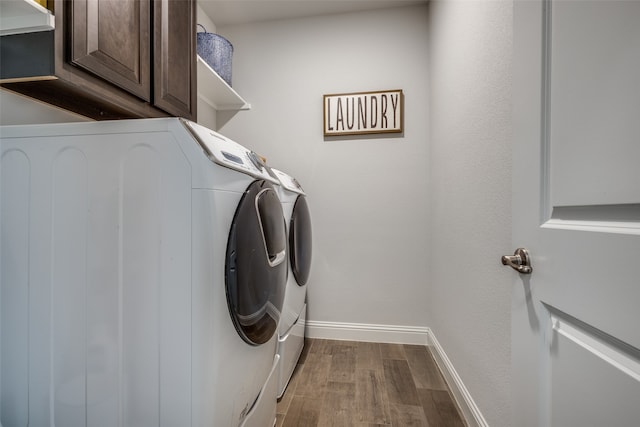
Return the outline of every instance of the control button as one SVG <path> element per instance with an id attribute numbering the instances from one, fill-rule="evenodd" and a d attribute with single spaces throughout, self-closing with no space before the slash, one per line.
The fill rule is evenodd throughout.
<path id="1" fill-rule="evenodd" d="M 225 151 L 221 151 L 222 155 L 227 159 L 238 164 L 244 164 L 244 163 L 241 158 L 237 156 L 232 154 Z"/>
<path id="2" fill-rule="evenodd" d="M 250 151 L 249 153 L 248 151 L 248 156 L 251 161 L 259 171 L 264 167 L 263 163 L 262 162 L 256 153 L 252 151 Z"/>

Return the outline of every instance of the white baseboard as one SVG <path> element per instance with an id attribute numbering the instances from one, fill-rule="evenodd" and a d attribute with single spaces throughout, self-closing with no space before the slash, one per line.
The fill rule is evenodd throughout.
<path id="1" fill-rule="evenodd" d="M 443 375 L 469 427 L 489 427 L 489 426 L 449 359 L 430 328 L 424 327 L 385 325 L 327 322 L 306 320 L 306 336 L 310 338 L 376 342 L 404 344 L 423 345 L 430 346 L 435 360 Z"/>
<path id="2" fill-rule="evenodd" d="M 432 331 L 429 328 L 428 337 L 428 344 L 431 348 L 435 361 L 443 375 L 460 410 L 467 423 L 468 427 L 489 427 L 480 410 L 477 406 L 468 390 L 457 373 L 454 367 L 436 338 Z"/>
<path id="3" fill-rule="evenodd" d="M 404 344 L 427 345 L 428 341 L 429 328 L 425 327 L 386 325 L 344 323 L 317 321 L 306 320 L 306 336 L 310 338 L 344 340 L 374 342 L 395 343 Z"/>

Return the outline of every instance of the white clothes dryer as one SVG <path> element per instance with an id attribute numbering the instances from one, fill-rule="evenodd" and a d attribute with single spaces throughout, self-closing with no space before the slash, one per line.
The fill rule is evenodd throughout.
<path id="1" fill-rule="evenodd" d="M 281 205 L 273 187 L 277 182 L 253 152 L 210 130 L 186 120 L 171 118 L 46 125 L 0 127 L 0 295 L 0 402 L 0 425 L 112 426 L 117 425 L 270 426 L 275 422 L 277 373 L 277 331 L 286 285 L 286 232 Z"/>
<path id="2" fill-rule="evenodd" d="M 306 198 L 306 194 L 297 180 L 284 172 L 271 168 L 273 172 L 280 182 L 280 187 L 277 187 L 287 225 L 289 248 L 289 271 L 282 314 L 278 328 L 278 354 L 280 358 L 280 365 L 278 371 L 278 398 L 282 397 L 298 361 L 304 346 L 306 315 L 306 300 L 307 284 L 310 272 L 312 255 L 312 231 L 310 213 Z"/>

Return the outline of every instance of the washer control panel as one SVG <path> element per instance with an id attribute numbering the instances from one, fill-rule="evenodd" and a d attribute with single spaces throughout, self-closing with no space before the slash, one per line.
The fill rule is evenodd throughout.
<path id="1" fill-rule="evenodd" d="M 218 133 L 191 121 L 182 119 L 182 121 L 185 126 L 203 148 L 209 158 L 215 163 L 253 176 L 257 178 L 266 179 L 277 184 L 277 180 L 273 175 L 270 170 L 256 153 L 248 149 L 234 141 Z"/>
<path id="2" fill-rule="evenodd" d="M 290 191 L 304 195 L 305 193 L 303 189 L 297 180 L 289 175 L 281 171 L 274 168 L 271 168 L 272 171 L 279 180 L 281 185 L 286 189 Z"/>

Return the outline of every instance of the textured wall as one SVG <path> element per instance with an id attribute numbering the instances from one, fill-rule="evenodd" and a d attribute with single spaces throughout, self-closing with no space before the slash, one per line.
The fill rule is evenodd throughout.
<path id="1" fill-rule="evenodd" d="M 28 124 L 47 123 L 68 122 L 89 121 L 90 119 L 67 111 L 32 99 L 4 89 L 0 89 L 0 125 L 9 125 Z"/>
<path id="2" fill-rule="evenodd" d="M 513 272 L 500 265 L 500 256 L 514 252 L 511 246 L 511 92 L 512 6 L 510 1 L 431 1 L 429 11 L 431 109 L 431 156 L 432 256 L 429 301 L 430 326 L 491 427 L 510 427 L 510 296 Z"/>
<path id="3" fill-rule="evenodd" d="M 202 125 L 207 127 L 213 130 L 217 130 L 217 114 L 215 109 L 200 97 L 198 97 L 197 112 L 197 122 Z M 206 31 L 210 33 L 216 33 L 217 30 L 215 25 L 202 9 L 200 5 L 197 6 L 197 23 L 203 26 Z M 204 32 L 203 27 L 197 26 L 196 32 Z"/>
<path id="4" fill-rule="evenodd" d="M 427 326 L 426 306 L 428 287 L 428 186 L 429 150 L 428 143 L 427 6 L 421 6 L 360 13 L 222 27 L 217 30 L 234 44 L 233 86 L 252 106 L 252 110 L 236 113 L 217 113 L 220 132 L 266 156 L 270 164 L 295 176 L 308 192 L 314 230 L 314 255 L 308 293 L 310 320 L 320 321 Z M 326 94 L 403 88 L 405 95 L 405 131 L 402 137 L 353 137 L 336 140 L 324 140 L 322 132 L 322 95 Z"/>
<path id="5" fill-rule="evenodd" d="M 203 121 L 267 157 L 269 163 L 296 176 L 309 193 L 315 232 L 314 262 L 309 291 L 309 317 L 313 320 L 431 327 L 491 426 L 509 426 L 510 414 L 510 299 L 511 273 L 499 264 L 499 256 L 511 252 L 511 55 L 512 39 L 510 1 L 474 0 L 435 0 L 426 6 L 218 28 L 235 45 L 233 81 L 235 89 L 252 105 L 252 110 L 204 117 Z M 322 94 L 401 88 L 405 93 L 405 134 L 401 137 L 356 137 L 326 141 L 322 136 Z M 0 91 L 1 124 L 82 120 L 83 118 Z"/>

